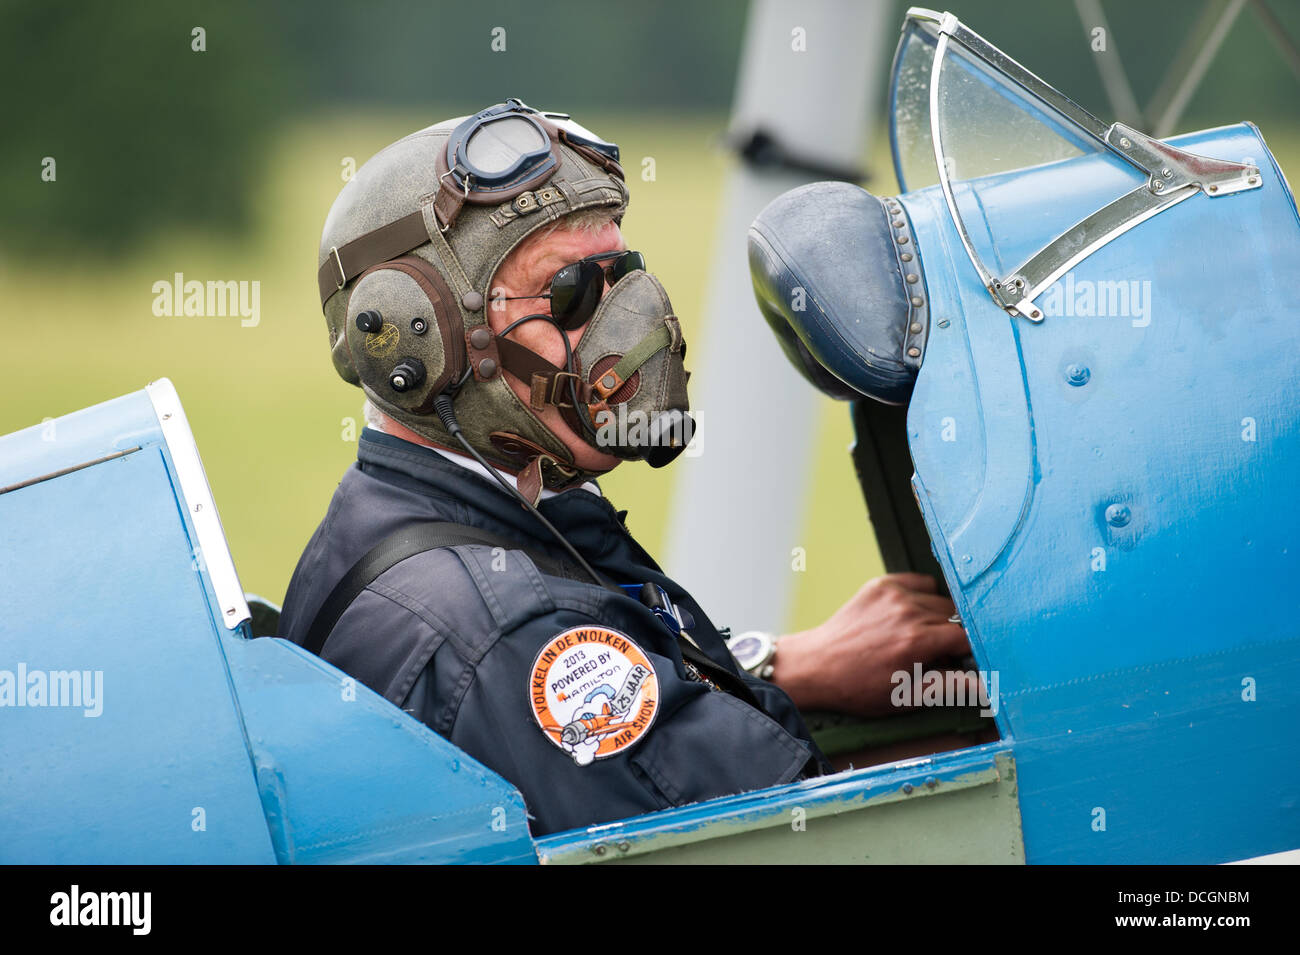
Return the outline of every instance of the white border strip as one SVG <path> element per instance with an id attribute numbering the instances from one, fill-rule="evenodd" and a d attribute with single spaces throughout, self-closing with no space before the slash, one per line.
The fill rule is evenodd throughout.
<path id="1" fill-rule="evenodd" d="M 1228 865 L 1258 864 L 1273 865 L 1300 865 L 1300 849 L 1295 849 L 1224 863 Z"/>
<path id="2" fill-rule="evenodd" d="M 182 497 L 198 538 L 199 574 L 206 572 L 217 597 L 221 619 L 227 629 L 233 629 L 251 617 L 193 436 L 178 395 L 170 379 L 162 378 L 146 386 L 146 391 L 152 403 L 179 480 Z"/>

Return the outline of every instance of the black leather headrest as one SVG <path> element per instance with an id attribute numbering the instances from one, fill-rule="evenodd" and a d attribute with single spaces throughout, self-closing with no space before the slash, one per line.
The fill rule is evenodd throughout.
<path id="1" fill-rule="evenodd" d="M 759 214 L 748 231 L 750 273 L 759 307 L 790 361 L 814 385 L 830 396 L 846 400 L 866 396 L 893 405 L 907 402 L 922 360 L 928 325 L 928 302 L 918 250 L 903 208 L 894 200 L 881 200 L 855 185 L 841 182 L 821 182 L 799 187 L 778 197 Z"/>

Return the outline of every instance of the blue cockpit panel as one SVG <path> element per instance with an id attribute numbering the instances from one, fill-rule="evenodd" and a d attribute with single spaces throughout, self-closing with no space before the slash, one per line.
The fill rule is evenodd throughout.
<path id="1" fill-rule="evenodd" d="M 1300 225 L 1291 195 L 1256 128 L 1245 124 L 1171 140 L 1178 147 L 1212 157 L 1260 165 L 1262 187 L 1219 198 L 1196 194 L 1104 244 L 1036 299 L 1046 316 L 1040 325 L 1010 317 L 989 296 L 965 255 L 936 188 L 901 197 L 925 250 L 933 323 L 907 419 L 918 500 L 981 667 L 999 676 L 1001 734 L 1015 741 L 1029 861 L 1219 861 L 1300 847 L 1300 769 L 1293 728 L 1300 719 L 1300 540 L 1300 338 Z M 1005 176 L 971 181 L 1004 264 L 1010 268 L 1053 239 L 1022 200 L 1054 192 L 1086 213 L 1113 200 L 1114 184 L 1089 175 L 1091 156 L 1021 172 L 1014 188 Z"/>
<path id="2" fill-rule="evenodd" d="M 210 608 L 173 487 L 151 403 L 142 393 L 53 422 L 52 441 L 42 441 L 40 427 L 0 439 L 6 485 L 137 446 L 138 450 L 0 495 L 0 671 L 25 676 L 13 700 L 0 693 L 0 814 L 6 821 L 0 860 L 26 863 L 271 862 L 274 856 Z"/>
<path id="3" fill-rule="evenodd" d="M 0 438 L 0 813 L 0 861 L 25 863 L 536 862 L 524 804 L 516 789 L 397 708 L 317 658 L 279 639 L 250 639 L 226 584 L 215 582 L 224 566 L 237 587 L 210 494 L 175 392 L 165 380 L 136 393 Z M 197 529 L 212 509 L 207 536 Z"/>

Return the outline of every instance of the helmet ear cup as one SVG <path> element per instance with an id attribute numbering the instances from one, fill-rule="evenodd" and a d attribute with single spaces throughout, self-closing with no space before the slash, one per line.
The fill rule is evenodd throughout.
<path id="1" fill-rule="evenodd" d="M 462 319 L 444 279 L 426 260 L 410 254 L 375 266 L 359 276 L 349 298 L 344 333 L 357 375 L 367 390 L 390 405 L 419 415 L 432 411 L 434 399 L 462 376 L 466 361 Z"/>

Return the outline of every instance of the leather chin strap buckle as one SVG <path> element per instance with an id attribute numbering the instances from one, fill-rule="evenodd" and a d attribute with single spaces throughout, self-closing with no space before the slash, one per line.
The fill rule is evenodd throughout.
<path id="1" fill-rule="evenodd" d="M 529 399 L 531 407 L 536 411 L 542 410 L 548 405 L 566 409 L 574 409 L 569 394 L 569 383 L 563 379 L 570 378 L 577 391 L 578 403 L 588 402 L 592 395 L 592 388 L 578 373 L 557 367 L 530 349 L 506 337 L 496 337 L 495 340 L 501 367 L 520 381 L 528 384 L 530 391 Z"/>
<path id="2" fill-rule="evenodd" d="M 542 489 L 561 490 L 576 486 L 587 479 L 581 472 L 560 462 L 552 455 L 544 453 L 531 458 L 516 476 L 516 484 L 519 491 L 536 506 L 540 500 Z"/>
<path id="3" fill-rule="evenodd" d="M 585 403 L 590 398 L 590 387 L 578 374 L 562 370 L 556 372 L 551 381 L 551 403 L 558 407 L 573 407 L 572 402 L 561 400 L 560 395 L 569 396 L 569 389 L 563 385 L 562 378 L 573 378 L 579 402 Z"/>
<path id="4" fill-rule="evenodd" d="M 585 403 L 590 398 L 591 388 L 578 374 L 557 368 L 553 373 L 534 372 L 530 380 L 530 403 L 535 410 L 541 410 L 549 404 L 559 408 L 573 408 L 572 400 L 561 400 L 569 395 L 569 390 L 562 380 L 566 378 L 573 379 L 577 389 L 579 403 Z"/>

